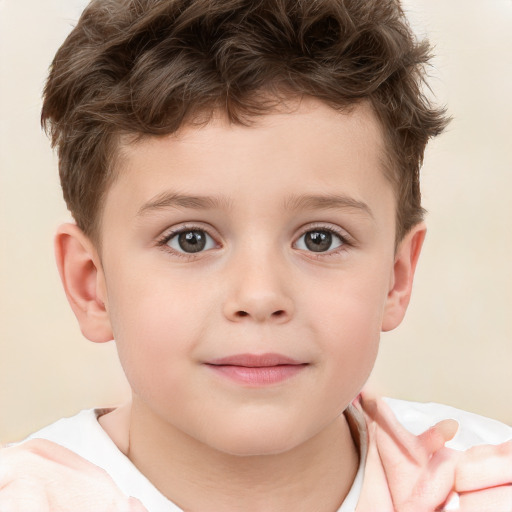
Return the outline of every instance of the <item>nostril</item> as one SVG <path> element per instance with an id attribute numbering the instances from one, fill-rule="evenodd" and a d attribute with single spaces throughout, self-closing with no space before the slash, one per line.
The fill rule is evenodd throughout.
<path id="1" fill-rule="evenodd" d="M 257 311 L 254 315 L 246 311 L 242 310 L 239 310 L 234 313 L 235 317 L 240 319 L 242 318 L 249 317 L 253 316 L 255 320 L 261 320 L 268 319 L 272 318 L 279 319 L 283 318 L 287 316 L 286 310 L 277 310 L 271 313 L 270 317 L 265 314 L 260 315 Z"/>

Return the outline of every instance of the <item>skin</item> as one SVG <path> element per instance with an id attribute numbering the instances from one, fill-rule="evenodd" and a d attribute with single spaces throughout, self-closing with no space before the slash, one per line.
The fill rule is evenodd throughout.
<path id="1" fill-rule="evenodd" d="M 369 107 L 361 105 L 342 115 L 314 99 L 304 99 L 292 108 L 279 110 L 257 119 L 252 127 L 233 126 L 220 114 L 204 127 L 185 127 L 176 134 L 124 145 L 117 178 L 108 191 L 101 219 L 101 251 L 74 225 L 61 226 L 56 241 L 58 265 L 66 292 L 85 336 L 96 343 L 116 339 L 119 356 L 133 392 L 131 403 L 100 419 L 105 430 L 160 491 L 185 510 L 326 510 L 337 510 L 350 488 L 358 466 L 358 455 L 343 412 L 365 383 L 376 360 L 380 331 L 393 329 L 401 322 L 409 301 L 414 271 L 426 230 L 421 223 L 410 231 L 395 251 L 395 196 L 383 170 L 383 140 L 377 120 Z M 288 380 L 265 386 L 251 386 L 225 378 L 206 364 L 218 358 L 244 354 L 279 353 L 303 364 L 301 370 Z M 192 254 L 180 252 L 176 231 L 193 229 L 209 234 L 206 250 Z M 331 230 L 333 243 L 323 252 L 312 252 L 305 243 L 305 235 Z M 202 206 L 189 199 L 176 201 L 176 195 L 215 198 Z"/>

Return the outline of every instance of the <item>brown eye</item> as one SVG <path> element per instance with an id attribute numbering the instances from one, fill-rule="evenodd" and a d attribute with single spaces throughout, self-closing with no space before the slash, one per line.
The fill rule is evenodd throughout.
<path id="1" fill-rule="evenodd" d="M 344 242 L 340 236 L 328 230 L 310 230 L 300 237 L 296 244 L 297 249 L 315 252 L 326 252 L 341 246 Z"/>
<path id="2" fill-rule="evenodd" d="M 167 245 L 178 252 L 187 253 L 195 253 L 210 249 L 215 247 L 215 243 L 211 237 L 204 230 L 188 230 L 177 233 L 168 240 Z"/>

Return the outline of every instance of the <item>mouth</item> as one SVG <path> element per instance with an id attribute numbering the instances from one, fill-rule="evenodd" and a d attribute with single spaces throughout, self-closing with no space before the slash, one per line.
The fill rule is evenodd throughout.
<path id="1" fill-rule="evenodd" d="M 301 362 L 280 354 L 268 353 L 266 354 L 239 354 L 209 361 L 205 364 L 213 371 L 220 376 L 227 378 L 237 383 L 254 387 L 266 386 L 280 383 L 295 376 L 304 370 L 309 364 Z"/>

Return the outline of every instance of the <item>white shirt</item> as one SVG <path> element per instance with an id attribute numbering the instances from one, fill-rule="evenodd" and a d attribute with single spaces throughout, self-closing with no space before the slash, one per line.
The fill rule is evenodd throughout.
<path id="1" fill-rule="evenodd" d="M 84 410 L 70 418 L 63 418 L 31 435 L 27 439 L 41 438 L 49 440 L 67 448 L 106 471 L 124 494 L 138 498 L 149 512 L 183 512 L 179 508 L 158 491 L 152 484 L 117 447 L 98 422 L 98 417 L 109 411 L 104 409 Z M 480 444 L 499 444 L 512 438 L 512 428 L 497 421 L 441 404 L 408 402 L 394 399 L 385 399 L 402 425 L 413 434 L 420 434 L 439 421 L 449 418 L 459 421 L 459 430 L 453 439 L 446 444 L 447 447 L 459 450 L 465 450 L 472 446 Z M 359 432 L 357 437 L 361 440 L 360 453 L 360 465 L 350 492 L 337 512 L 354 512 L 360 495 L 364 476 L 364 467 L 366 456 L 366 430 L 364 420 L 355 408 L 349 407 L 345 413 L 351 417 Z"/>

